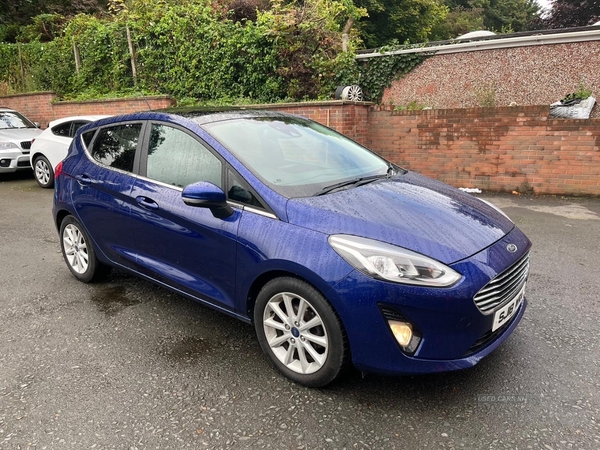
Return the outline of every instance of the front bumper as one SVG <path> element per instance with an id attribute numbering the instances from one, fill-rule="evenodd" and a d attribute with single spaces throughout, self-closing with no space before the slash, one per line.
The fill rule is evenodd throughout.
<path id="1" fill-rule="evenodd" d="M 14 150 L 0 151 L 0 173 L 7 173 L 14 172 L 18 170 L 27 169 L 31 169 L 31 166 L 29 158 L 29 154 L 23 154 L 20 150 L 16 149 Z"/>
<path id="2" fill-rule="evenodd" d="M 516 262 L 528 252 L 531 244 L 521 231 L 515 228 L 505 237 L 490 247 L 467 259 L 453 264 L 452 268 L 463 275 L 461 281 L 449 288 L 425 288 L 378 281 L 356 271 L 337 284 L 330 294 L 348 334 L 353 362 L 358 369 L 370 372 L 393 374 L 419 374 L 449 371 L 471 367 L 499 346 L 514 330 L 523 316 L 527 303 L 524 299 L 509 322 L 492 333 L 494 312 L 506 305 L 506 301 L 490 312 L 482 313 L 472 300 L 476 293 L 493 278 Z M 401 350 L 391 332 L 381 308 L 395 310 L 422 333 L 422 339 L 414 355 L 408 355 Z M 506 249 L 510 242 L 518 246 L 518 251 L 511 254 Z"/>

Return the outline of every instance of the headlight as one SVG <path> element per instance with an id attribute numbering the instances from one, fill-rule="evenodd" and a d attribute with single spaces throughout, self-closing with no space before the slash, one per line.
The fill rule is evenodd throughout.
<path id="1" fill-rule="evenodd" d="M 370 239 L 348 235 L 331 235 L 328 240 L 333 249 L 347 262 L 360 271 L 374 278 L 398 283 L 434 287 L 447 287 L 456 283 L 462 276 L 442 263 L 425 256 L 397 246 Z"/>
<path id="2" fill-rule="evenodd" d="M 512 219 L 503 211 L 498 207 L 492 203 L 488 201 L 481 198 L 478 198 L 478 199 L 494 209 L 512 222 Z"/>
<path id="3" fill-rule="evenodd" d="M 5 150 L 13 148 L 19 148 L 17 145 L 11 142 L 0 142 L 0 150 Z"/>

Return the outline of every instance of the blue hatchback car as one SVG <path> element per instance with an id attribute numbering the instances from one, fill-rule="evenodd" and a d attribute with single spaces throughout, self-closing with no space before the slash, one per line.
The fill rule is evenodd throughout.
<path id="1" fill-rule="evenodd" d="M 147 112 L 96 121 L 79 130 L 64 161 L 57 167 L 53 214 L 66 264 L 76 278 L 86 283 L 103 277 L 111 267 L 120 268 L 255 325 L 260 346 L 279 370 L 295 382 L 315 388 L 332 382 L 351 363 L 360 370 L 390 374 L 421 374 L 471 367 L 501 344 L 514 330 L 526 310 L 524 292 L 529 270 L 530 241 L 500 209 L 452 187 L 398 167 L 351 140 L 319 124 L 297 116 L 261 111 L 234 111 L 207 114 Z"/>

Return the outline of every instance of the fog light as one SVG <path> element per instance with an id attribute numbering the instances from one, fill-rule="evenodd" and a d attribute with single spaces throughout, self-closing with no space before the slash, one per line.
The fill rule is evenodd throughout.
<path id="1" fill-rule="evenodd" d="M 422 335 L 418 330 L 414 328 L 412 324 L 406 321 L 394 320 L 388 320 L 388 323 L 394 337 L 400 346 L 403 352 L 412 355 L 417 349 L 421 341 Z"/>
<path id="2" fill-rule="evenodd" d="M 398 342 L 402 347 L 406 347 L 409 345 L 413 335 L 412 328 L 411 324 L 397 321 L 390 320 L 389 323 L 391 329 L 394 336 Z"/>
<path id="3" fill-rule="evenodd" d="M 0 159 L 0 167 L 8 167 L 10 164 L 10 159 Z"/>

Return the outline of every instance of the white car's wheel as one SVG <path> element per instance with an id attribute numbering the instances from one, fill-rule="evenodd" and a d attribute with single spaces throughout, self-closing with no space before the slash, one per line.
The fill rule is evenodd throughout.
<path id="1" fill-rule="evenodd" d="M 311 387 L 319 387 L 330 383 L 338 377 L 348 363 L 348 346 L 347 339 L 340 320 L 326 299 L 315 288 L 300 280 L 286 277 L 273 280 L 265 285 L 257 297 L 254 315 L 256 332 L 262 348 L 274 364 L 287 377 L 300 384 Z"/>
<path id="2" fill-rule="evenodd" d="M 37 182 L 42 188 L 49 188 L 53 187 L 54 183 L 54 172 L 52 166 L 48 160 L 48 159 L 43 156 L 39 156 L 35 158 L 33 163 L 34 175 Z"/>

